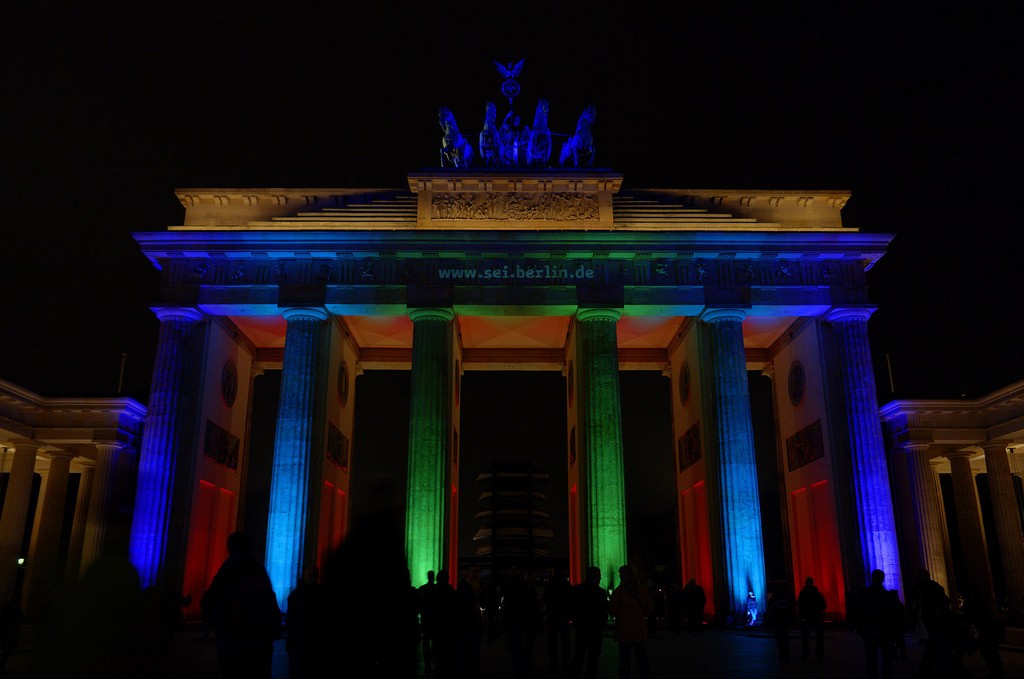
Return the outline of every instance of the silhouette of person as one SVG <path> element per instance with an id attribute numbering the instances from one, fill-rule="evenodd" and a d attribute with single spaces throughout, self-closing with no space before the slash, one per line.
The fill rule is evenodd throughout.
<path id="1" fill-rule="evenodd" d="M 575 646 L 572 664 L 571 675 L 574 679 L 594 679 L 597 673 L 598 659 L 608 618 L 608 595 L 601 586 L 601 572 L 598 567 L 592 566 L 587 569 L 584 582 L 571 588 L 569 598 L 569 614 L 575 628 Z"/>
<path id="2" fill-rule="evenodd" d="M 434 622 L 434 612 L 431 607 L 434 605 L 433 594 L 436 588 L 434 570 L 427 570 L 427 582 L 418 588 L 418 598 L 422 643 L 422 654 L 425 671 L 431 671 L 433 664 L 433 639 L 435 627 Z"/>
<path id="3" fill-rule="evenodd" d="M 630 679 L 631 654 L 636 656 L 641 678 L 648 679 L 651 675 L 651 669 L 646 650 L 646 641 L 648 637 L 648 627 L 647 618 L 653 610 L 654 606 L 647 588 L 641 586 L 631 566 L 625 565 L 619 568 L 620 584 L 613 592 L 608 610 L 615 619 L 615 637 L 619 647 L 619 679 Z"/>
<path id="4" fill-rule="evenodd" d="M 790 597 L 788 584 L 780 583 L 774 589 L 769 600 L 765 617 L 765 621 L 772 630 L 778 651 L 780 660 L 786 662 L 790 660 L 789 630 L 792 617 L 792 602 Z"/>
<path id="5" fill-rule="evenodd" d="M 822 660 L 824 651 L 824 612 L 827 607 L 826 599 L 815 585 L 812 577 L 807 577 L 797 600 L 797 607 L 801 623 L 801 629 L 802 659 L 810 658 L 810 637 L 812 630 L 815 635 L 815 656 L 817 660 Z"/>
<path id="6" fill-rule="evenodd" d="M 460 579 L 456 590 L 459 621 L 459 627 L 461 631 L 458 653 L 458 669 L 461 676 L 467 679 L 477 679 L 480 675 L 480 658 L 483 633 L 483 619 L 476 590 L 466 577 Z"/>
<path id="7" fill-rule="evenodd" d="M 158 679 L 174 676 L 176 658 L 169 655 L 169 638 L 161 627 L 155 600 L 143 592 L 138 573 L 124 556 L 105 555 L 96 560 L 78 581 L 63 591 L 47 612 L 45 620 L 33 618 L 33 677 L 60 679 L 134 679 L 141 677 Z"/>
<path id="8" fill-rule="evenodd" d="M 691 578 L 683 590 L 684 609 L 688 624 L 689 632 L 694 632 L 701 633 L 703 620 L 704 611 L 707 601 L 705 592 L 702 586 L 699 585 L 694 578 Z"/>
<path id="9" fill-rule="evenodd" d="M 999 645 L 1005 637 L 1005 624 L 997 617 L 990 604 L 978 597 L 968 596 L 965 602 L 963 614 L 966 622 L 974 627 L 977 633 L 976 645 L 978 651 L 985 663 L 987 674 L 987 679 L 1001 679 L 1006 675 L 999 651 Z"/>
<path id="10" fill-rule="evenodd" d="M 532 674 L 532 649 L 538 626 L 539 606 L 535 588 L 532 583 L 527 581 L 524 574 L 516 564 L 509 567 L 508 577 L 503 592 L 502 626 L 507 638 L 514 679 L 525 679 Z"/>
<path id="11" fill-rule="evenodd" d="M 251 541 L 244 532 L 235 532 L 227 538 L 228 557 L 218 571 L 201 601 L 203 616 L 215 629 L 216 646 L 222 674 L 225 679 L 270 679 L 274 641 L 281 636 L 281 613 L 268 575 L 262 564 L 251 554 Z"/>
<path id="12" fill-rule="evenodd" d="M 348 536 L 324 564 L 321 590 L 323 595 L 317 636 L 324 675 L 335 673 L 356 677 L 413 677 L 416 669 L 416 646 L 419 640 L 415 591 L 412 587 L 405 552 L 402 522 L 398 509 L 397 492 L 389 482 L 383 482 L 370 494 L 375 500 L 374 506 L 363 511 L 356 511 Z"/>
<path id="13" fill-rule="evenodd" d="M 570 630 L 568 610 L 569 595 L 571 586 L 563 570 L 560 566 L 555 571 L 552 578 L 545 587 L 543 597 L 547 618 L 548 655 L 549 669 L 552 673 L 562 672 L 567 673 L 569 669 L 570 659 Z"/>
<path id="14" fill-rule="evenodd" d="M 319 570 L 314 566 L 306 568 L 296 588 L 288 595 L 286 649 L 289 660 L 289 679 L 314 679 L 317 663 L 315 655 L 317 648 L 314 642 L 315 626 L 318 615 L 317 607 L 319 603 Z"/>
<path id="15" fill-rule="evenodd" d="M 924 651 L 920 659 L 920 673 L 922 677 L 938 675 L 961 662 L 955 651 L 955 633 L 956 621 L 950 607 L 950 600 L 942 586 L 933 580 L 926 569 L 920 569 L 915 578 L 915 594 L 912 604 L 913 613 L 916 618 L 919 639 L 924 645 Z"/>
<path id="16" fill-rule="evenodd" d="M 453 678 L 459 676 L 460 661 L 463 659 L 460 655 L 461 646 L 464 639 L 466 618 L 461 608 L 458 594 L 450 583 L 449 571 L 443 569 L 438 572 L 436 586 L 431 594 L 435 628 L 433 637 L 437 679 Z"/>
<path id="17" fill-rule="evenodd" d="M 881 657 L 882 676 L 888 679 L 893 677 L 895 654 L 895 637 L 898 629 L 901 612 L 894 607 L 893 599 L 884 586 L 884 572 L 876 569 L 871 574 L 871 584 L 860 593 L 855 604 L 857 611 L 856 618 L 864 645 L 866 661 L 866 672 L 869 679 L 879 678 L 879 657 Z"/>

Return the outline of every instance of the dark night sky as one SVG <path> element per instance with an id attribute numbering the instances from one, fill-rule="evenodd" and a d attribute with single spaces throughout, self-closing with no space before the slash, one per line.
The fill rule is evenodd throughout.
<path id="1" fill-rule="evenodd" d="M 585 104 L 596 104 L 598 164 L 623 172 L 626 186 L 849 189 L 854 195 L 843 213 L 847 226 L 897 235 L 888 254 L 869 276 L 878 310 L 871 322 L 877 366 L 890 353 L 898 397 L 977 396 L 1024 377 L 1016 241 L 1020 158 L 1019 114 L 1010 101 L 1021 91 L 1019 23 L 1009 7 L 980 6 L 865 9 L 862 2 L 812 3 L 806 9 L 767 7 L 770 3 L 682 2 L 653 11 L 572 3 L 344 3 L 311 13 L 295 2 L 262 9 L 254 3 L 130 4 L 116 10 L 87 3 L 38 3 L 8 6 L 2 27 L 1 218 L 0 377 L 45 395 L 114 394 L 122 352 L 128 354 L 126 392 L 145 401 L 157 326 L 147 305 L 156 299 L 156 276 L 128 234 L 182 222 L 174 188 L 202 186 L 404 186 L 406 172 L 437 163 L 437 106 L 449 105 L 465 131 L 479 128 L 485 100 L 497 98 L 500 79 L 491 61 L 525 61 L 517 109 L 529 114 L 539 97 L 551 101 L 551 128 L 569 131 Z M 887 377 L 879 369 L 880 398 L 889 400 Z"/>

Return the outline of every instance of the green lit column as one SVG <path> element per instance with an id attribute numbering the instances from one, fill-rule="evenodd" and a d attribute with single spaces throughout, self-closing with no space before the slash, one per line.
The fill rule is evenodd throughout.
<path id="1" fill-rule="evenodd" d="M 750 401 L 742 327 L 746 312 L 736 309 L 717 309 L 706 312 L 702 319 L 707 325 L 710 337 L 712 390 L 710 395 L 714 415 L 722 533 L 723 574 L 728 605 L 727 612 L 738 613 L 745 611 L 748 592 L 754 592 L 763 614 L 766 600 L 766 584 L 757 475 Z"/>
<path id="2" fill-rule="evenodd" d="M 619 566 L 627 564 L 627 552 L 622 432 L 617 349 L 616 324 L 622 313 L 616 309 L 581 309 L 577 311 L 576 349 L 579 377 L 579 420 L 581 436 L 581 456 L 585 463 L 589 550 L 589 565 L 600 567 L 607 586 L 615 586 Z"/>
<path id="3" fill-rule="evenodd" d="M 437 571 L 444 566 L 446 489 L 446 468 L 450 412 L 449 379 L 452 373 L 452 329 L 453 311 L 445 308 L 417 308 L 409 311 L 414 327 L 413 335 L 406 524 L 406 554 L 413 584 L 417 586 L 426 582 L 427 570 Z"/>

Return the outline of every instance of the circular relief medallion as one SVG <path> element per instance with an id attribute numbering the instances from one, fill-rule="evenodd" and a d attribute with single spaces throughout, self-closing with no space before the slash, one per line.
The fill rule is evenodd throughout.
<path id="1" fill-rule="evenodd" d="M 229 359 L 225 363 L 222 369 L 221 382 L 222 397 L 225 404 L 229 407 L 233 406 L 237 396 L 238 380 L 237 371 L 235 363 Z"/>
<path id="2" fill-rule="evenodd" d="M 691 376 L 688 362 L 683 362 L 679 375 L 678 389 L 679 397 L 681 404 L 685 406 L 687 403 L 690 395 L 691 383 Z"/>
<path id="3" fill-rule="evenodd" d="M 341 406 L 346 407 L 349 391 L 349 374 L 346 360 L 342 361 L 339 366 L 338 373 L 338 394 Z"/>
<path id="4" fill-rule="evenodd" d="M 805 373 L 801 362 L 795 361 L 791 364 L 788 376 L 788 388 L 790 400 L 793 406 L 798 406 L 803 401 L 805 390 Z"/>

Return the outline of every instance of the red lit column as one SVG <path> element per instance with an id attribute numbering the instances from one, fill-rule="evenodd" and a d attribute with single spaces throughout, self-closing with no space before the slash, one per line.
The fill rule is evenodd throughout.
<path id="1" fill-rule="evenodd" d="M 1019 612 L 1024 604 L 1024 539 L 1022 535 L 1020 517 L 1017 506 L 1007 451 L 1007 441 L 996 441 L 982 444 L 985 456 L 986 468 L 996 533 L 1004 580 L 1005 592 L 1011 611 Z"/>
<path id="2" fill-rule="evenodd" d="M 37 441 L 20 440 L 14 442 L 15 447 L 13 460 L 0 519 L 0 600 L 7 601 L 16 584 L 19 557 L 28 556 L 21 553 L 31 493 L 32 483 L 37 451 L 43 445 Z"/>
<path id="3" fill-rule="evenodd" d="M 947 545 L 943 507 L 938 485 L 936 473 L 930 462 L 929 443 L 904 443 L 903 448 L 906 452 L 911 507 L 914 526 L 919 548 L 920 560 L 918 567 L 928 570 L 931 578 L 949 591 L 949 582 L 946 563 Z"/>
<path id="4" fill-rule="evenodd" d="M 962 593 L 970 592 L 983 597 L 990 602 L 994 601 L 993 587 L 985 533 L 983 527 L 977 490 L 969 459 L 975 454 L 971 451 L 957 451 L 945 454 L 951 464 L 955 505 L 958 525 L 966 563 L 967 582 L 963 583 L 958 577 L 958 590 Z"/>
<path id="5" fill-rule="evenodd" d="M 37 509 L 37 526 L 30 550 L 26 588 L 29 594 L 29 602 L 30 610 L 37 597 L 48 589 L 57 589 L 57 583 L 53 580 L 56 570 L 60 536 L 63 523 L 70 465 L 73 455 L 62 451 L 51 451 L 47 453 L 50 459 L 41 505 Z"/>

